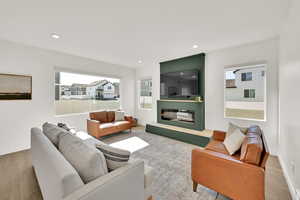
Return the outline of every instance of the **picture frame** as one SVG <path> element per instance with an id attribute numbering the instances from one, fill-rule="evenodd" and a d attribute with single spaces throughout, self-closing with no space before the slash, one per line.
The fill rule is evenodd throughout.
<path id="1" fill-rule="evenodd" d="M 28 75 L 9 74 L 1 73 L 0 74 L 0 100 L 32 100 L 32 76 Z"/>

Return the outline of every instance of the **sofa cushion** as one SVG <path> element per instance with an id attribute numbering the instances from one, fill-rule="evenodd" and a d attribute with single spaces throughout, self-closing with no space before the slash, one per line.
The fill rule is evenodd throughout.
<path id="1" fill-rule="evenodd" d="M 125 166 L 128 162 L 130 156 L 130 152 L 129 151 L 113 147 L 106 144 L 96 144 L 96 147 L 103 153 L 105 158 L 106 158 L 107 166 L 110 171 L 114 170 L 120 167 Z"/>
<path id="2" fill-rule="evenodd" d="M 247 134 L 246 138 L 244 140 L 242 145 L 241 152 L 240 160 L 250 164 L 258 165 L 260 164 L 261 156 L 263 150 L 263 146 L 261 136 L 257 134 Z"/>
<path id="3" fill-rule="evenodd" d="M 240 149 L 245 137 L 246 137 L 245 134 L 240 131 L 240 129 L 236 129 L 232 134 L 225 138 L 225 139 L 223 143 L 225 146 L 230 155 L 232 155 L 237 151 Z"/>
<path id="4" fill-rule="evenodd" d="M 130 125 L 130 122 L 126 121 L 118 121 L 114 122 L 115 127 L 116 126 L 129 125 Z"/>
<path id="5" fill-rule="evenodd" d="M 68 133 L 65 129 L 61 128 L 54 124 L 46 122 L 42 126 L 43 132 L 52 143 L 57 147 L 58 147 L 59 135 L 62 134 L 66 134 Z"/>
<path id="6" fill-rule="evenodd" d="M 211 140 L 205 148 L 206 150 L 210 150 L 216 152 L 222 153 L 228 155 L 229 155 L 228 151 L 227 151 L 225 146 L 222 141 L 212 140 L 212 142 Z"/>
<path id="7" fill-rule="evenodd" d="M 100 122 L 100 123 L 104 123 L 108 122 L 107 117 L 107 112 L 105 111 L 101 111 L 99 112 L 94 112 L 90 113 L 90 117 L 92 120 L 96 120 Z"/>
<path id="8" fill-rule="evenodd" d="M 115 121 L 124 121 L 125 113 L 124 111 L 115 111 Z"/>
<path id="9" fill-rule="evenodd" d="M 115 120 L 115 111 L 107 111 L 107 122 L 114 122 Z"/>
<path id="10" fill-rule="evenodd" d="M 64 135 L 59 135 L 59 150 L 63 155 L 68 162 L 75 168 L 79 175 L 82 179 L 85 184 L 96 179 L 99 177 L 104 175 L 108 173 L 106 162 L 105 158 L 102 152 L 101 152 L 93 146 L 87 144 L 83 142 L 83 140 L 75 136 L 70 134 Z"/>
<path id="11" fill-rule="evenodd" d="M 225 139 L 229 136 L 234 133 L 235 130 L 239 129 L 242 133 L 247 134 L 248 128 L 244 127 L 241 127 L 230 122 L 229 123 L 228 129 L 226 134 Z"/>
<path id="12" fill-rule="evenodd" d="M 111 128 L 117 126 L 113 123 L 102 123 L 104 124 L 100 124 L 99 127 L 101 129 Z"/>

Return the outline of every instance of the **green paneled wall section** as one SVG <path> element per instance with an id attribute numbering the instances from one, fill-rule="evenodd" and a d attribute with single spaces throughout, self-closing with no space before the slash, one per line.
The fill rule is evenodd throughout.
<path id="1" fill-rule="evenodd" d="M 209 143 L 210 139 L 209 137 L 200 136 L 186 133 L 178 131 L 176 131 L 160 127 L 151 125 L 152 124 L 147 124 L 146 127 L 146 132 L 149 132 L 154 134 L 161 135 L 167 137 L 185 142 L 203 147 L 204 147 Z"/>
<path id="2" fill-rule="evenodd" d="M 160 73 L 176 72 L 192 70 L 198 70 L 199 72 L 199 93 L 202 98 L 205 99 L 205 55 L 206 54 L 203 53 L 199 54 L 186 57 L 163 62 L 160 63 Z"/>
<path id="3" fill-rule="evenodd" d="M 199 130 L 204 130 L 205 126 L 204 125 L 204 102 L 187 102 L 159 101 L 158 99 L 157 104 L 157 122 L 160 123 L 170 125 L 177 126 L 190 129 Z M 195 115 L 195 123 L 191 123 L 176 121 L 165 120 L 161 119 L 161 110 L 164 109 L 172 109 L 187 110 L 194 111 Z"/>

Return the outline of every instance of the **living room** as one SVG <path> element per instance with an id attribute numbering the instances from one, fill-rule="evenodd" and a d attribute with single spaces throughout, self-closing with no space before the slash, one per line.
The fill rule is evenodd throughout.
<path id="1" fill-rule="evenodd" d="M 292 89 L 297 87 L 300 71 L 298 66 L 300 61 L 299 20 L 300 3 L 295 0 L 272 0 L 240 2 L 233 0 L 225 2 L 210 1 L 174 2 L 141 2 L 137 1 L 121 2 L 36 2 L 32 0 L 22 2 L 4 1 L 0 9 L 0 95 L 12 94 L 0 100 L 2 130 L 0 136 L 0 199 L 6 200 L 15 199 L 151 199 L 155 200 L 182 199 L 198 200 L 215 199 L 299 199 L 300 191 L 298 119 L 300 95 Z M 107 160 L 106 150 L 118 149 L 129 157 L 128 166 L 106 160 L 105 175 L 86 181 L 73 156 L 59 149 L 66 138 L 49 149 L 44 149 L 39 142 L 50 139 L 46 129 L 57 123 L 83 140 L 87 139 L 97 143 L 94 152 Z M 224 160 L 237 159 L 236 163 L 264 172 L 263 174 L 240 170 L 240 178 L 224 164 L 207 160 L 203 160 L 207 154 L 212 154 L 211 144 L 216 140 L 225 150 Z M 260 147 L 259 160 L 255 165 L 235 156 L 243 150 L 245 139 L 249 140 L 249 152 L 254 143 Z M 233 126 L 241 128 L 232 132 L 242 132 L 242 128 L 248 128 L 245 134 L 240 135 L 239 147 L 231 154 L 224 134 Z M 49 166 L 70 170 L 64 166 L 56 166 L 59 161 L 52 160 L 56 155 L 70 166 L 74 177 L 68 186 L 51 177 L 68 176 Z M 258 69 L 263 80 L 255 90 L 247 86 L 239 93 L 238 76 L 245 82 L 255 79 L 254 70 L 250 77 L 246 72 L 236 75 L 241 71 Z M 29 95 L 18 98 L 8 88 L 9 84 L 23 89 L 28 87 Z M 105 84 L 114 92 L 105 97 Z M 171 81 L 186 82 L 188 87 L 179 86 Z M 43 131 L 47 137 L 40 139 L 39 130 Z M 233 110 L 247 110 L 246 114 L 233 112 Z M 234 99 L 232 94 L 239 94 L 243 99 Z M 260 108 L 260 113 L 247 112 L 257 110 L 249 107 Z M 220 159 L 216 152 L 211 158 Z M 49 155 L 57 150 L 54 157 Z M 190 80 L 183 80 L 188 75 Z M 253 132 L 260 132 L 253 137 Z"/>

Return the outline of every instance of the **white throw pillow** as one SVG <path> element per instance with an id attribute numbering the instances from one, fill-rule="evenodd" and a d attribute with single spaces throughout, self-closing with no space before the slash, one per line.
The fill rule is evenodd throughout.
<path id="1" fill-rule="evenodd" d="M 228 129 L 226 135 L 225 139 L 226 138 L 236 131 L 236 130 L 240 130 L 242 133 L 247 134 L 248 128 L 246 127 L 241 127 L 230 122 L 229 123 Z"/>
<path id="2" fill-rule="evenodd" d="M 125 114 L 124 111 L 115 111 L 115 121 L 124 121 Z"/>
<path id="3" fill-rule="evenodd" d="M 230 155 L 232 155 L 241 148 L 241 146 L 245 137 L 246 137 L 245 134 L 240 131 L 240 129 L 236 129 L 234 132 L 227 137 L 225 139 L 223 143 L 225 146 Z"/>

